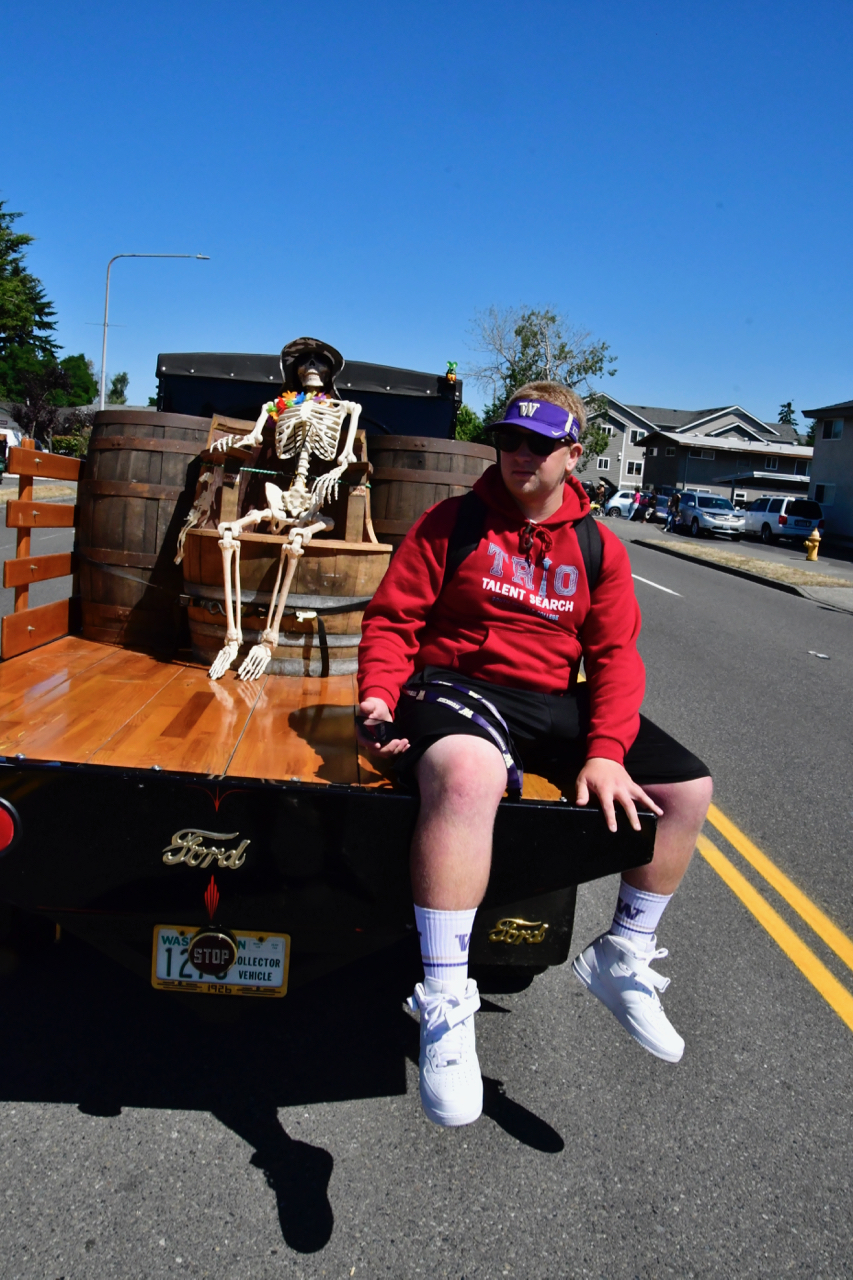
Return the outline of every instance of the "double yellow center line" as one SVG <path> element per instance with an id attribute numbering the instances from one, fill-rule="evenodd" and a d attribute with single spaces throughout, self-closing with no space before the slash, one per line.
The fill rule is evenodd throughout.
<path id="1" fill-rule="evenodd" d="M 853 1032 L 853 996 L 838 980 L 716 845 L 701 834 L 696 842 L 700 853 L 849 1028 Z M 729 843 L 788 904 L 838 957 L 853 971 L 853 942 L 712 803 L 707 819 Z"/>

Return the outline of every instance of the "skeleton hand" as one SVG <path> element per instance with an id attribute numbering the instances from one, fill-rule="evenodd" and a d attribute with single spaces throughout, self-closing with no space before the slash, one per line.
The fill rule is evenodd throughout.
<path id="1" fill-rule="evenodd" d="M 261 676 L 271 661 L 272 655 L 270 647 L 263 642 L 252 647 L 238 671 L 238 679 L 243 680 L 256 680 Z"/>
<path id="2" fill-rule="evenodd" d="M 316 479 L 312 487 L 312 494 L 320 505 L 336 497 L 341 477 L 346 469 L 346 465 L 337 467 Z"/>
<path id="3" fill-rule="evenodd" d="M 214 680 L 219 679 L 231 667 L 237 656 L 239 648 L 239 643 L 235 641 L 231 641 L 226 643 L 217 656 L 209 671 L 209 677 Z"/>
<path id="4" fill-rule="evenodd" d="M 262 440 L 261 434 L 256 429 L 247 435 L 230 435 L 213 442 L 211 452 L 225 452 L 234 447 L 245 449 L 253 448 L 261 444 Z"/>

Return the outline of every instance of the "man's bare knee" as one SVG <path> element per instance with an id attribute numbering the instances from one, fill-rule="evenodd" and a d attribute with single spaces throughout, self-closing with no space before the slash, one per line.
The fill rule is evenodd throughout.
<path id="1" fill-rule="evenodd" d="M 506 767 L 496 746 L 480 738 L 467 735 L 450 735 L 439 740 L 426 751 L 416 767 L 416 775 L 420 789 L 422 808 L 431 809 L 436 807 L 469 813 L 496 809 L 506 787 Z"/>
<path id="2" fill-rule="evenodd" d="M 664 819 L 673 822 L 689 823 L 702 821 L 712 798 L 713 790 L 713 782 L 709 776 L 684 782 L 646 786 L 645 791 L 664 809 Z"/>

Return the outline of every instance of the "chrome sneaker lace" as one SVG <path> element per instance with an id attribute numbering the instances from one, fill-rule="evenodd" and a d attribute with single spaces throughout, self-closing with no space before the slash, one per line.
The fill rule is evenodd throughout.
<path id="1" fill-rule="evenodd" d="M 482 1112 L 482 1082 L 476 1051 L 474 1015 L 481 1005 L 476 983 L 470 978 L 458 992 L 436 989 L 438 985 L 427 979 L 426 983 L 417 985 L 414 994 L 407 1001 L 408 1008 L 420 1013 L 420 1092 L 423 1109 L 428 1118 L 438 1125 L 453 1126 L 472 1123 Z"/>

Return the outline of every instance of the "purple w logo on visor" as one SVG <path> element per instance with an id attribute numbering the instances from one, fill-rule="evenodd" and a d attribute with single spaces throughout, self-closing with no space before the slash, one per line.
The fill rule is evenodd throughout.
<path id="1" fill-rule="evenodd" d="M 574 442 L 579 441 L 580 425 L 577 419 L 568 411 L 547 401 L 532 399 L 516 400 L 509 406 L 500 422 L 492 426 L 510 425 L 524 428 L 552 439 L 568 439 Z"/>

